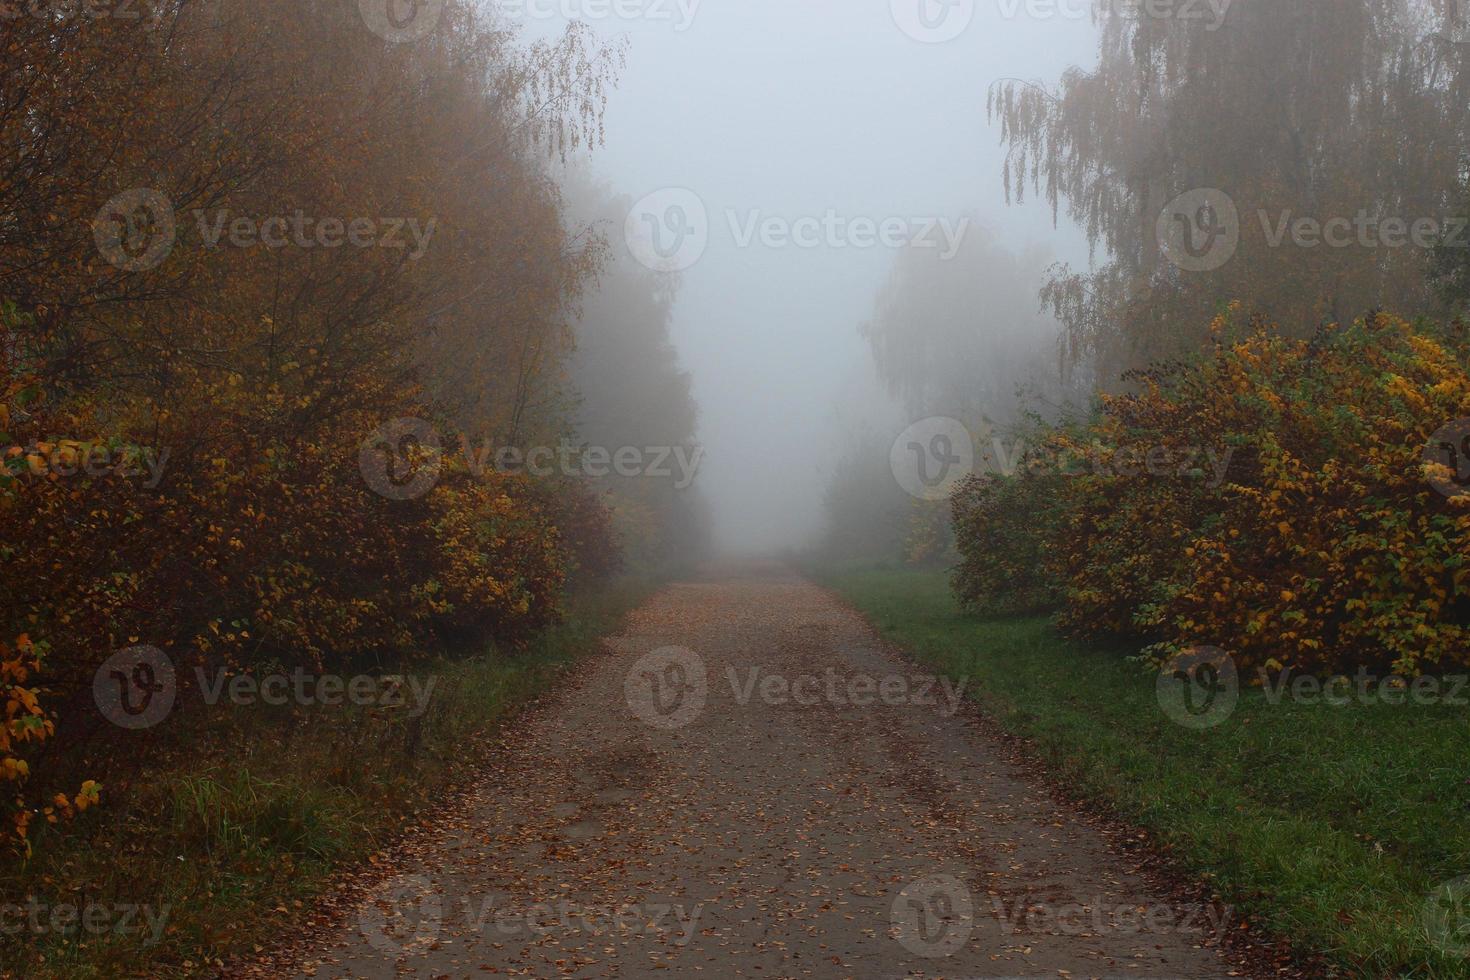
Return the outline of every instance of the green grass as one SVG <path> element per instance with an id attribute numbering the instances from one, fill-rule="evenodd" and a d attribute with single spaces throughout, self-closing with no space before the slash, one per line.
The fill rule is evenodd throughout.
<path id="1" fill-rule="evenodd" d="M 40 908 L 145 906 L 162 928 L 157 937 L 147 929 L 35 934 L 10 912 L 0 928 L 0 975 L 32 977 L 209 976 L 220 963 L 291 931 L 337 870 L 369 857 L 474 775 L 475 763 L 488 758 L 498 721 L 548 686 L 651 590 L 649 582 L 627 581 L 594 598 L 580 599 L 565 624 L 545 634 L 528 649 L 508 656 L 491 651 L 416 664 L 405 672 L 438 679 L 428 709 L 417 718 L 370 708 L 224 707 L 164 723 L 179 726 L 167 740 L 141 735 L 111 749 L 143 753 L 136 775 L 109 780 L 103 773 L 103 804 L 64 829 L 39 832 L 32 860 L 0 875 L 0 910 L 33 902 Z"/>
<path id="2" fill-rule="evenodd" d="M 862 611 L 885 637 L 952 677 L 970 677 L 968 691 L 1003 728 L 1030 740 L 1062 787 L 1106 804 L 1124 818 L 1151 831 L 1184 866 L 1202 877 L 1249 920 L 1307 953 L 1320 953 L 1350 976 L 1470 977 L 1470 962 L 1431 939 L 1424 914 L 1429 895 L 1441 884 L 1470 873 L 1470 714 L 1465 707 L 1269 702 L 1259 690 L 1243 691 L 1238 709 L 1219 727 L 1198 731 L 1172 723 L 1158 706 L 1153 676 L 1126 658 L 1133 651 L 1085 649 L 1060 638 L 1045 618 L 983 619 L 961 612 L 942 572 L 848 569 L 820 572 L 817 577 Z"/>

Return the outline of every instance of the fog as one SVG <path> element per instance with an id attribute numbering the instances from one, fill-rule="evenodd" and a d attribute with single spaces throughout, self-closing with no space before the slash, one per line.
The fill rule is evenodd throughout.
<path id="1" fill-rule="evenodd" d="M 1470 665 L 1470 0 L 0 0 L 0 701 L 1 976 L 529 976 L 838 975 L 1467 976 L 1470 929 L 1466 695 Z M 1085 765 L 1094 794 L 1064 793 Z"/>
<path id="2" fill-rule="evenodd" d="M 591 157 L 593 171 L 633 199 L 671 187 L 696 193 L 709 214 L 708 247 L 682 277 L 673 317 L 673 335 L 700 410 L 699 439 L 707 450 L 698 484 L 712 503 L 716 542 L 728 550 L 762 551 L 809 543 L 824 525 L 823 490 L 852 433 L 866 423 L 896 436 L 902 411 L 884 395 L 860 331 L 900 250 L 843 244 L 840 220 L 943 222 L 954 232 L 966 215 L 1015 252 L 1042 245 L 1059 259 L 1086 264 L 1086 243 L 1063 213 L 1057 227 L 1044 201 L 1007 207 L 1000 176 L 1005 151 L 986 115 L 986 89 L 1001 77 L 1052 80 L 1069 66 L 1096 61 L 1096 31 L 1088 16 L 1028 17 L 1025 7 L 983 2 L 962 34 L 943 43 L 923 43 L 906 34 L 887 4 L 748 2 L 697 5 L 686 25 L 676 6 L 634 19 L 579 17 L 603 38 L 627 37 L 627 64 L 607 108 L 605 144 Z M 823 221 L 816 248 L 785 244 L 749 230 L 755 217 Z M 501 8 L 531 36 L 553 37 L 566 28 L 564 10 L 547 17 L 531 15 L 558 5 Z M 1031 302 L 1040 280 L 1013 284 Z M 943 251 L 943 226 L 928 235 Z"/>

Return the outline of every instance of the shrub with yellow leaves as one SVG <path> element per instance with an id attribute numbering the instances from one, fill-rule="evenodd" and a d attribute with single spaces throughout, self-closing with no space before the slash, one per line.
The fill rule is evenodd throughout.
<path id="1" fill-rule="evenodd" d="M 1309 341 L 1285 339 L 1267 323 L 1254 323 L 1243 339 L 1219 343 L 1207 358 L 1136 373 L 1134 393 L 1104 399 L 1096 418 L 1080 430 L 1051 432 L 1050 444 L 1091 460 L 1066 477 L 1031 487 L 1055 494 L 1055 520 L 1010 530 L 1033 546 L 1037 565 L 1061 591 L 1060 624 L 1073 635 L 1142 637 L 1160 662 L 1191 645 L 1206 644 L 1229 650 L 1240 667 L 1324 674 L 1358 668 L 1409 675 L 1470 665 L 1470 493 L 1445 493 L 1430 442 L 1447 423 L 1470 417 L 1470 347 L 1462 326 L 1440 327 L 1379 313 L 1350 326 L 1325 328 Z M 978 563 L 1006 514 L 994 509 L 961 523 L 961 551 Z M 1120 462 L 1147 459 L 1197 461 L 1147 474 Z M 975 598 L 977 587 L 958 579 L 961 597 Z M 1228 314 L 1213 325 L 1218 337 L 1231 329 Z M 1228 460 L 1219 480 L 1205 461 Z"/>
<path id="2" fill-rule="evenodd" d="M 391 419 L 426 419 L 507 445 L 557 437 L 569 423 L 570 314 L 607 253 L 601 235 L 575 234 L 541 154 L 598 142 L 606 89 L 618 72 L 621 50 L 574 26 L 559 40 L 524 45 L 468 0 L 441 3 L 433 43 L 401 45 L 367 28 L 354 1 L 226 0 L 158 5 L 149 31 L 116 17 L 66 24 L 35 16 L 6 21 L 0 77 L 8 109 L 0 120 L 0 518 L 0 627 L 11 724 L 0 767 L 35 798 L 18 803 L 16 824 L 65 818 L 96 801 L 95 785 L 74 794 L 67 761 L 137 753 L 94 702 L 98 669 L 117 651 L 152 646 L 171 662 L 181 703 L 188 704 L 197 672 L 392 670 L 460 635 L 489 636 L 511 648 L 556 618 L 569 567 L 610 567 L 609 555 L 595 555 L 601 510 L 563 504 L 564 491 L 493 473 L 476 482 L 451 464 L 438 485 L 411 499 L 390 499 L 367 484 L 361 461 L 365 442 Z M 295 229 L 276 240 L 261 232 L 279 222 Z M 43 772 L 33 746 L 48 737 Z"/>
<path id="3" fill-rule="evenodd" d="M 368 663 L 396 665 L 442 650 L 447 642 L 497 642 L 513 648 L 558 619 L 567 573 L 577 558 L 558 525 L 562 511 L 576 512 L 578 541 L 612 541 L 605 512 L 588 501 L 560 504 L 574 489 L 490 469 L 472 475 L 463 460 L 446 454 L 436 484 L 415 499 L 389 499 L 373 488 L 362 470 L 359 448 L 385 418 L 432 415 L 412 389 L 373 386 L 370 374 L 348 396 L 365 407 L 333 410 L 288 385 L 244 386 L 229 372 L 210 374 L 179 367 L 167 402 L 115 396 L 108 405 L 109 424 L 129 437 L 87 437 L 102 427 L 79 398 L 46 412 L 34 386 L 13 367 L 7 371 L 5 442 L 39 449 L 11 457 L 0 486 L 0 556 L 6 567 L 0 590 L 0 626 L 22 638 L 0 646 L 0 680 L 8 706 L 0 760 L 6 779 L 19 784 L 30 774 L 24 751 L 52 735 L 104 725 L 90 694 L 96 670 L 113 652 L 142 643 L 160 649 L 177 668 L 178 697 L 191 697 L 195 666 L 246 672 L 262 667 L 319 672 Z M 95 782 L 73 795 L 52 796 L 49 806 L 17 800 L 14 825 L 22 833 L 37 814 L 54 823 L 98 801 Z M 86 458 L 103 449 L 120 465 L 84 467 L 66 463 L 66 447 Z M 41 701 L 68 706 L 59 723 L 42 712 Z M 20 351 L 20 339 L 0 330 L 0 350 Z M 37 679 L 45 651 L 44 685 Z"/>

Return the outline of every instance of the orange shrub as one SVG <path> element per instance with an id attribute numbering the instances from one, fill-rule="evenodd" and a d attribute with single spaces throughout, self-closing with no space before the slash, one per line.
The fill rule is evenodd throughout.
<path id="1" fill-rule="evenodd" d="M 477 479 L 466 472 L 455 472 L 441 479 L 429 496 L 432 576 L 421 589 L 434 588 L 436 622 L 458 631 L 518 642 L 560 618 L 562 591 L 571 557 L 562 544 L 562 534 L 529 477 L 488 470 Z"/>
<path id="2" fill-rule="evenodd" d="M 1258 335 L 1224 350 L 1205 369 L 1203 394 L 1214 393 L 1218 424 L 1244 445 L 1244 465 L 1231 477 L 1217 513 L 1201 524 L 1185 552 L 1185 570 L 1166 610 L 1166 639 L 1173 644 L 1208 643 L 1228 648 L 1242 664 L 1323 673 L 1359 665 L 1409 675 L 1470 663 L 1470 494 L 1449 495 L 1434 487 L 1424 461 L 1433 435 L 1448 423 L 1470 417 L 1469 351 L 1463 333 L 1440 333 L 1381 314 L 1347 329 L 1332 329 L 1312 342 L 1290 342 Z"/>
<path id="3" fill-rule="evenodd" d="M 210 378 L 180 368 L 168 405 L 116 397 L 109 403 L 109 426 L 133 438 L 90 436 L 103 428 L 86 402 L 73 399 L 65 412 L 41 410 L 37 388 L 10 370 L 6 401 L 4 435 L 6 466 L 0 490 L 0 553 L 6 566 L 0 590 L 0 635 L 22 638 L 0 646 L 0 686 L 9 706 L 0 745 L 0 768 L 13 783 L 29 775 L 25 751 L 52 734 L 94 728 L 100 716 L 90 698 L 93 674 L 118 649 L 146 643 L 166 652 L 177 667 L 181 695 L 191 691 L 196 664 L 244 670 L 266 665 L 319 672 L 357 663 L 395 664 L 443 648 L 446 640 L 500 641 L 515 646 L 558 619 L 566 576 L 575 559 L 557 524 L 571 514 L 580 548 L 613 547 L 604 512 L 581 485 L 539 485 L 528 477 L 489 470 L 472 477 L 462 460 L 445 454 L 433 485 L 411 499 L 391 499 L 376 491 L 363 468 L 361 448 L 387 418 L 427 413 L 409 390 L 392 398 L 361 383 L 351 397 L 382 406 L 325 412 L 319 401 L 278 384 L 252 388 L 227 372 Z M 96 785 L 90 783 L 73 799 L 62 797 L 45 809 L 17 802 L 16 823 L 22 830 L 33 814 L 63 815 L 96 800 Z M 0 352 L 20 349 L 16 336 L 0 330 Z M 55 721 L 39 707 L 42 699 L 67 708 Z M 601 554 L 581 559 L 610 565 L 615 557 Z"/>
<path id="4" fill-rule="evenodd" d="M 1166 366 L 1135 375 L 1137 393 L 1104 399 L 1097 417 L 1081 430 L 1052 432 L 1047 447 L 1064 459 L 1058 479 L 1044 483 L 1022 477 L 989 494 L 1014 494 L 1027 486 L 1056 494 L 1058 520 L 1033 522 L 1036 563 L 1061 589 L 1063 627 L 1078 636 L 1121 635 L 1146 639 L 1160 660 L 1192 644 L 1210 644 L 1232 652 L 1240 666 L 1324 673 L 1359 667 L 1410 674 L 1470 663 L 1470 494 L 1436 490 L 1448 473 L 1425 460 L 1433 435 L 1448 423 L 1470 417 L 1470 347 L 1463 332 L 1378 315 L 1348 327 L 1325 329 L 1309 342 L 1283 339 L 1265 323 L 1195 363 Z M 1004 529 L 1013 516 L 994 506 L 967 521 L 960 509 L 961 551 L 978 564 L 996 535 L 1031 536 L 1030 522 Z M 973 571 L 956 581 L 963 598 L 1003 585 L 1003 566 L 984 582 Z M 1230 326 L 1223 317 L 1213 325 L 1218 336 Z"/>
<path id="5" fill-rule="evenodd" d="M 513 642 L 556 619 L 567 559 L 552 517 L 525 478 L 489 472 L 477 479 L 447 464 L 434 487 L 417 499 L 391 500 L 377 494 L 359 471 L 358 448 L 378 417 L 349 412 L 315 431 L 287 437 L 235 426 L 247 408 L 219 390 L 198 402 L 222 408 L 218 414 L 196 409 L 185 426 L 158 423 L 165 435 L 152 455 L 167 460 L 156 488 L 134 476 L 48 480 L 7 514 L 7 523 L 32 540 L 38 528 L 50 528 L 47 548 L 25 548 L 11 559 L 17 579 L 6 591 L 6 612 L 44 627 L 55 648 L 53 683 L 76 691 L 109 651 L 139 643 L 160 647 L 180 662 L 248 665 L 262 661 L 323 671 L 349 657 L 392 660 L 421 653 L 445 635 L 468 630 Z"/>

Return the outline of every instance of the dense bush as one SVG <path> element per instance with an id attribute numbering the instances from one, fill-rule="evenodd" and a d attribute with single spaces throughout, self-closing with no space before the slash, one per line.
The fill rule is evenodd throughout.
<path id="1" fill-rule="evenodd" d="M 955 500 L 963 563 L 955 587 L 971 605 L 1011 601 L 1036 583 L 1025 570 L 1039 567 L 1061 592 L 1060 624 L 1076 635 L 1142 637 L 1160 659 L 1194 644 L 1227 649 L 1241 666 L 1324 673 L 1361 667 L 1412 674 L 1470 662 L 1470 495 L 1441 492 L 1448 474 L 1427 452 L 1437 430 L 1470 414 L 1470 349 L 1464 331 L 1376 315 L 1348 327 L 1328 327 L 1310 340 L 1283 339 L 1269 324 L 1255 323 L 1244 339 L 1226 341 L 1231 321 L 1223 316 L 1212 327 L 1221 341 L 1209 357 L 1139 373 L 1132 394 L 1105 398 L 1092 424 L 1073 431 L 1055 430 L 1026 463 L 1031 472 L 972 485 Z M 984 567 L 997 554 L 999 568 Z"/>
<path id="2" fill-rule="evenodd" d="M 615 526 L 611 492 L 599 492 L 583 480 L 562 480 L 542 484 L 539 488 L 543 505 L 557 530 L 567 561 L 566 578 L 573 583 L 593 583 L 604 580 L 624 568 L 624 555 L 620 533 Z"/>
<path id="3" fill-rule="evenodd" d="M 269 437 L 254 408 L 274 400 L 227 383 L 198 393 L 191 414 L 149 418 L 149 444 L 133 440 L 141 426 L 110 405 L 114 434 L 104 438 L 83 414 L 58 415 L 37 404 L 10 412 L 3 442 L 12 447 L 0 496 L 0 520 L 6 528 L 0 608 L 8 628 L 38 639 L 15 643 L 7 671 L 13 685 L 36 680 L 74 727 L 92 724 L 91 675 L 111 652 L 137 644 L 156 646 L 172 658 L 186 696 L 195 665 L 247 670 L 260 665 L 317 672 L 353 663 L 389 665 L 441 648 L 444 640 L 474 638 L 516 643 L 557 620 L 566 572 L 576 559 L 563 540 L 552 507 L 573 490 L 538 487 L 527 477 L 488 470 L 475 477 L 448 456 L 433 487 L 419 499 L 391 500 L 374 491 L 360 471 L 358 448 L 379 423 L 376 416 L 348 412 L 317 428 Z M 52 731 L 32 688 L 11 698 L 12 741 L 36 740 Z M 607 537 L 605 517 L 583 504 L 573 531 L 580 542 Z"/>
<path id="4" fill-rule="evenodd" d="M 106 728 L 92 699 L 93 674 L 112 653 L 138 644 L 160 648 L 175 663 L 183 696 L 199 663 L 234 671 L 391 669 L 452 639 L 491 638 L 512 648 L 557 619 L 569 573 L 595 579 L 617 564 L 607 513 L 577 480 L 539 481 L 443 455 L 433 484 L 402 500 L 366 479 L 361 452 L 390 419 L 431 419 L 442 440 L 522 448 L 556 441 L 566 430 L 571 317 L 605 250 L 599 238 L 570 231 L 544 159 L 599 137 L 604 93 L 619 56 L 572 27 L 561 41 L 514 46 L 511 32 L 463 0 L 417 12 L 437 20 L 429 36 L 404 45 L 353 0 L 175 0 L 155 5 L 146 19 L 70 16 L 8 18 L 0 33 L 0 677 L 7 708 L 0 758 L 15 827 L 91 805 L 107 773 L 31 772 L 44 739 L 48 765 L 67 756 L 54 747 Z M 34 787 L 67 789 L 42 804 Z"/>
<path id="5" fill-rule="evenodd" d="M 1056 584 L 1043 566 L 1042 544 L 1055 533 L 1057 480 L 1037 470 L 1023 469 L 1009 478 L 993 475 L 971 476 L 952 495 L 953 534 L 961 556 L 952 573 L 952 585 L 965 606 L 973 611 L 1000 614 L 1020 614 L 1054 607 L 1058 596 Z"/>

